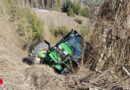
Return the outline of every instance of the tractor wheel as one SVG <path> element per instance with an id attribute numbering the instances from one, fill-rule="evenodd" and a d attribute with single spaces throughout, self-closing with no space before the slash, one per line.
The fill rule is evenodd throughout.
<path id="1" fill-rule="evenodd" d="M 29 54 L 29 58 L 34 62 L 32 63 L 38 64 L 42 61 L 40 60 L 42 59 L 38 58 L 38 53 L 44 49 L 48 50 L 49 47 L 47 43 L 43 41 L 35 45 L 33 49 L 32 48 L 32 52 Z"/>

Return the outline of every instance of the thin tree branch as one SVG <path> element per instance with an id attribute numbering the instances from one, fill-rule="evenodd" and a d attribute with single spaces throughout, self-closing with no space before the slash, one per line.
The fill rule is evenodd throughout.
<path id="1" fill-rule="evenodd" d="M 122 68 L 126 73 L 130 78 L 130 72 L 123 66 L 125 65 L 122 65 Z"/>

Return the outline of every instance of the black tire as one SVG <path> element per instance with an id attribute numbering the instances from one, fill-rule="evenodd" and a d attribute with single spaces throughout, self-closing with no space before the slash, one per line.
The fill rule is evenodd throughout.
<path id="1" fill-rule="evenodd" d="M 43 41 L 41 42 L 40 42 L 34 46 L 34 47 L 29 55 L 29 58 L 34 62 L 32 63 L 39 64 L 40 62 L 41 61 L 36 61 L 38 57 L 38 53 L 42 50 L 44 49 L 48 50 L 49 47 L 48 44 Z"/>

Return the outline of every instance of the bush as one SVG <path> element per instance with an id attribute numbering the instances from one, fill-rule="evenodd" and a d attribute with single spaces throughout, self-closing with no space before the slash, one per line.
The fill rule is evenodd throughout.
<path id="1" fill-rule="evenodd" d="M 73 16 L 74 18 L 75 14 L 76 13 L 74 13 L 72 8 L 69 8 L 68 13 L 69 16 Z"/>
<path id="2" fill-rule="evenodd" d="M 67 0 L 67 1 L 64 5 L 63 3 L 62 10 L 64 12 L 69 12 L 69 8 L 72 8 L 73 6 L 72 1 L 71 0 Z"/>
<path id="3" fill-rule="evenodd" d="M 75 20 L 78 24 L 82 24 L 83 21 L 81 19 L 77 18 Z"/>
<path id="4" fill-rule="evenodd" d="M 73 10 L 76 15 L 80 15 L 82 10 L 80 2 L 75 2 L 73 6 Z"/>
<path id="5" fill-rule="evenodd" d="M 18 24 L 18 32 L 21 33 L 22 32 L 23 34 L 24 32 L 23 37 L 25 37 L 26 40 L 31 41 L 35 40 L 39 40 L 43 39 L 43 35 L 42 35 L 44 28 L 43 27 L 43 23 L 39 20 L 35 14 L 35 13 L 28 9 L 25 10 L 21 12 L 24 14 L 20 14 L 18 17 L 20 18 L 16 21 L 20 22 Z"/>
<path id="6" fill-rule="evenodd" d="M 87 8 L 83 8 L 81 7 L 81 3 L 79 2 L 72 3 L 72 1 L 68 0 L 66 4 L 63 4 L 62 9 L 63 12 L 65 12 L 70 16 L 80 15 L 88 18 L 89 16 L 89 12 Z"/>
<path id="7" fill-rule="evenodd" d="M 78 15 L 80 14 L 82 10 L 80 2 L 71 3 L 73 2 L 70 0 L 68 0 L 66 4 L 63 5 L 62 10 L 64 12 L 68 12 L 66 13 L 70 16 L 75 16 L 75 14 Z"/>
<path id="8" fill-rule="evenodd" d="M 28 20 L 29 25 L 32 30 L 32 39 L 35 40 L 39 40 L 43 39 L 43 34 L 42 36 L 43 32 L 43 28 L 44 30 L 43 25 L 43 23 L 39 20 L 35 14 L 36 13 L 31 12 L 26 14 L 28 15 L 26 17 L 28 18 L 27 22 Z"/>
<path id="9" fill-rule="evenodd" d="M 43 29 L 43 23 L 41 22 L 40 21 L 37 17 L 35 13 L 30 10 L 32 9 L 27 8 L 29 7 L 23 8 L 18 4 L 16 3 L 12 0 L 2 0 L 3 3 L 4 1 L 5 6 L 3 6 L 6 10 L 7 15 L 9 16 L 9 20 L 12 22 L 14 22 L 14 20 L 17 24 L 16 23 L 17 27 L 16 25 L 19 35 L 23 37 L 25 40 L 30 41 L 36 40 L 43 39 L 43 35 L 42 35 L 44 27 Z"/>
<path id="10" fill-rule="evenodd" d="M 56 37 L 60 36 L 64 36 L 65 35 L 69 32 L 67 27 L 63 26 L 59 26 L 54 29 L 50 31 L 52 31 L 54 36 Z"/>

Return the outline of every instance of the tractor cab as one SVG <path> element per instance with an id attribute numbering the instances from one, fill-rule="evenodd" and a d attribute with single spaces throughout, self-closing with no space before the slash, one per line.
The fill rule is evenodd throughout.
<path id="1" fill-rule="evenodd" d="M 75 60 L 73 61 L 77 61 L 80 57 L 81 59 L 82 52 L 82 48 L 83 40 L 82 36 L 77 33 L 77 31 L 73 31 L 73 30 L 64 37 L 60 40 L 61 41 L 57 43 L 56 46 L 56 47 L 60 45 L 61 43 L 65 43 L 72 51 L 72 52 L 71 55 L 72 53 L 71 57 Z"/>

